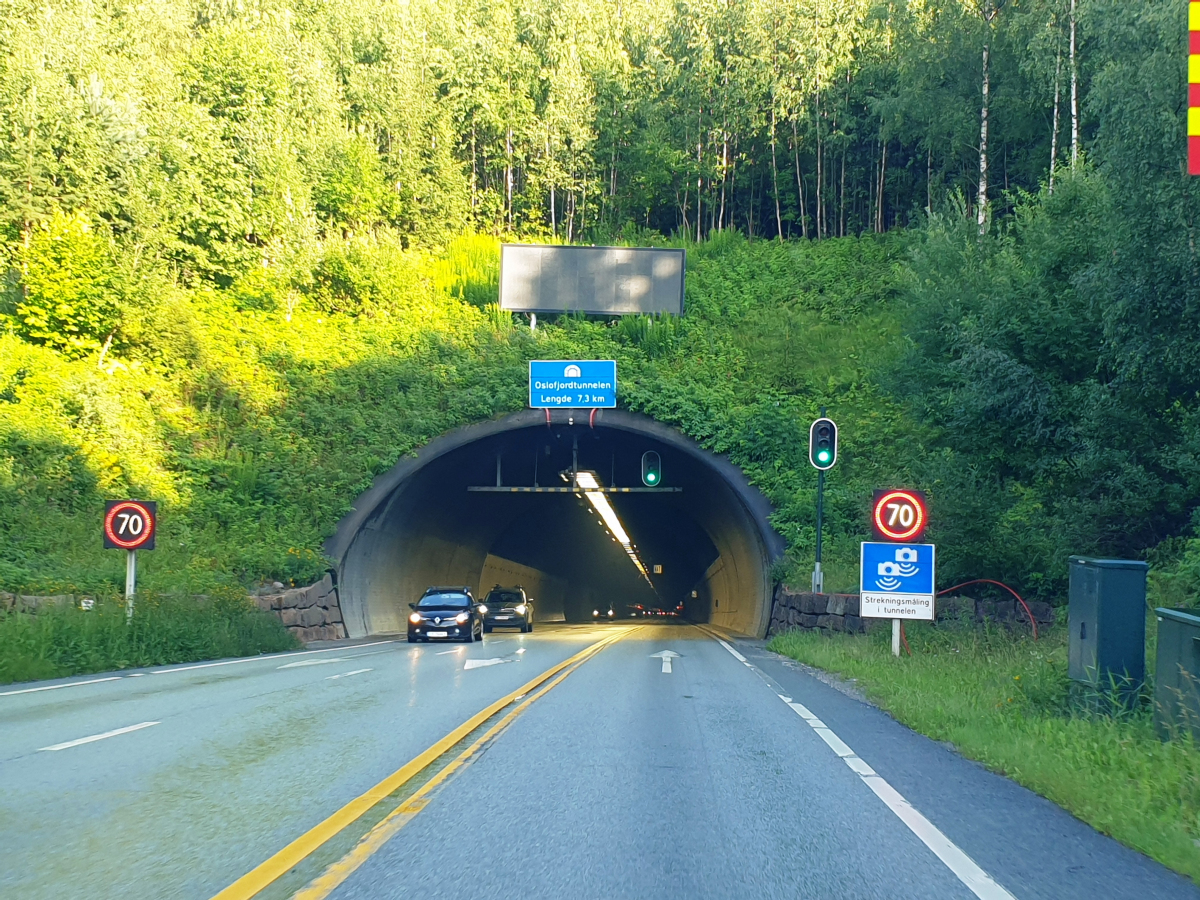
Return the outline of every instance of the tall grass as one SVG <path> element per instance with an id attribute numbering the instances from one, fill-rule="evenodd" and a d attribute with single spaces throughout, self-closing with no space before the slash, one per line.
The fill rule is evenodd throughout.
<path id="1" fill-rule="evenodd" d="M 245 597 L 232 593 L 201 599 L 173 596 L 138 596 L 133 619 L 127 622 L 124 601 L 115 599 L 98 600 L 90 611 L 73 605 L 43 607 L 36 614 L 12 611 L 0 614 L 0 683 L 59 677 L 94 672 L 288 650 L 300 645 L 275 617 L 254 607 Z"/>
<path id="2" fill-rule="evenodd" d="M 1066 632 L 1062 626 L 1052 628 L 1038 642 L 1002 631 L 910 623 L 906 629 L 913 656 L 891 657 L 889 629 L 876 629 L 863 637 L 792 631 L 773 638 L 769 648 L 819 668 L 855 679 L 863 693 L 908 726 L 935 739 L 952 743 L 961 753 L 1047 797 L 1099 830 L 1200 882 L 1200 750 L 1188 735 L 1165 743 L 1156 738 L 1149 704 L 1126 710 L 1118 704 L 1073 703 L 1066 671 Z"/>

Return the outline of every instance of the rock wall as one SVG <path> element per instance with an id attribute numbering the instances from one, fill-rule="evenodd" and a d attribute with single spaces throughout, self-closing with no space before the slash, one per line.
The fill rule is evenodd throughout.
<path id="1" fill-rule="evenodd" d="M 795 591 L 781 584 L 776 591 L 769 634 L 775 634 L 792 629 L 823 629 L 833 632 L 859 633 L 867 630 L 872 622 L 885 620 L 862 619 L 859 615 L 859 598 L 857 594 L 819 594 Z M 966 597 L 940 597 L 936 603 L 936 615 L 939 620 L 955 620 L 979 623 L 988 620 L 1017 627 L 1028 626 L 1028 616 L 1015 600 L 983 600 Z M 1039 627 L 1055 623 L 1055 609 L 1048 603 L 1029 600 L 1028 605 Z"/>
<path id="2" fill-rule="evenodd" d="M 339 639 L 347 636 L 339 604 L 338 593 L 331 576 L 327 574 L 322 580 L 310 586 L 288 589 L 278 582 L 260 588 L 251 598 L 259 608 L 277 615 L 285 626 L 302 642 Z"/>

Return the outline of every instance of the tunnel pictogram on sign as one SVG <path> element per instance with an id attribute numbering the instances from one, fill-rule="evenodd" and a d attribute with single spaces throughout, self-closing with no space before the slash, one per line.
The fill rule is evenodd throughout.
<path id="1" fill-rule="evenodd" d="M 928 514 L 925 496 L 921 491 L 898 489 L 876 490 L 872 510 L 872 531 L 877 540 L 908 542 L 919 541 L 927 527 Z"/>
<path id="2" fill-rule="evenodd" d="M 157 503 L 152 501 L 123 500 L 119 501 L 107 501 L 103 526 L 103 539 L 105 549 L 144 550 L 154 549 L 157 523 Z"/>

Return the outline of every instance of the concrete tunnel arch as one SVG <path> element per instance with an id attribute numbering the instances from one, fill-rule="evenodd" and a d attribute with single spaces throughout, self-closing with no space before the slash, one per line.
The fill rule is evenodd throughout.
<path id="1" fill-rule="evenodd" d="M 623 617 L 625 598 L 665 607 L 683 603 L 685 617 L 762 637 L 770 620 L 772 594 L 771 567 L 784 545 L 769 523 L 771 505 L 734 464 L 651 417 L 620 410 L 527 410 L 442 434 L 377 478 L 338 525 L 324 549 L 335 562 L 342 615 L 351 638 L 404 631 L 408 607 L 427 586 L 463 584 L 485 592 L 493 583 L 521 583 L 536 597 L 539 619 L 585 619 L 593 604 L 616 597 Z M 652 592 L 633 566 L 576 494 L 470 492 L 468 486 L 564 485 L 561 473 L 572 447 L 578 447 L 579 468 L 594 470 L 604 485 L 640 486 L 640 453 L 655 449 L 663 457 L 664 485 L 681 488 L 678 493 L 609 495 L 648 569 L 661 564 L 663 573 L 651 573 Z"/>

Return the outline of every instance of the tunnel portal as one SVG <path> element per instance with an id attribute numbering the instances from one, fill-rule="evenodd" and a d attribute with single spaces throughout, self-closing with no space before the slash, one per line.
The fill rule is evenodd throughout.
<path id="1" fill-rule="evenodd" d="M 336 562 L 342 614 L 350 637 L 404 631 L 408 607 L 430 585 L 467 585 L 483 593 L 495 584 L 523 586 L 534 599 L 539 621 L 590 621 L 594 610 L 612 607 L 618 619 L 636 615 L 636 607 L 678 609 L 688 620 L 718 624 L 740 633 L 762 636 L 770 619 L 771 567 L 783 544 L 768 522 L 769 504 L 736 467 L 652 418 L 619 410 L 528 410 L 500 419 L 461 428 L 440 437 L 378 478 L 341 522 L 325 549 Z M 661 455 L 663 491 L 605 494 L 645 571 L 641 572 L 597 507 L 579 492 L 533 492 L 514 488 L 569 488 L 573 464 L 603 487 L 641 488 L 641 458 L 647 450 Z"/>

